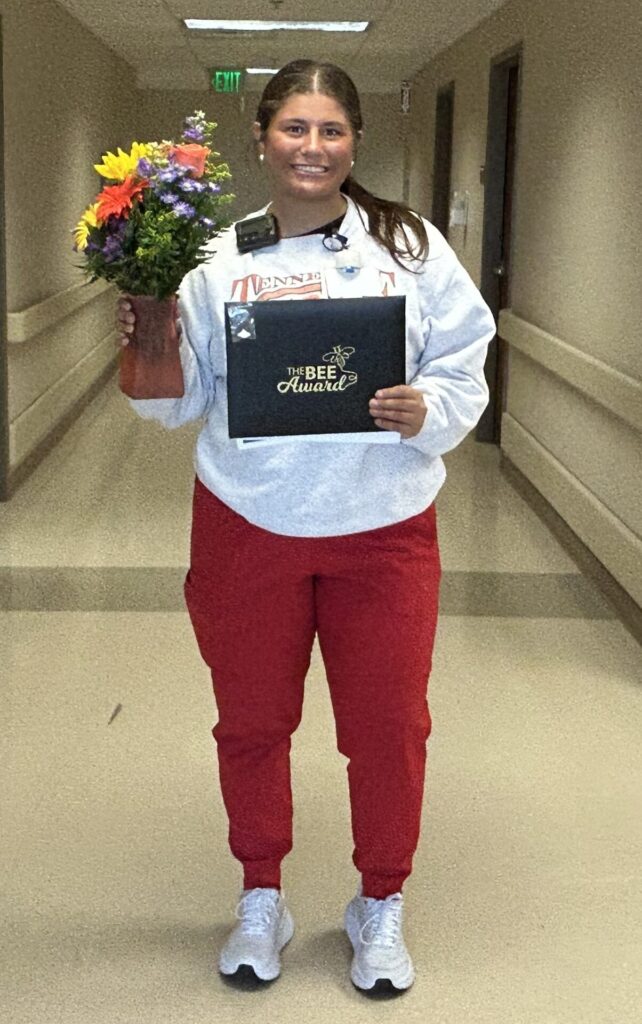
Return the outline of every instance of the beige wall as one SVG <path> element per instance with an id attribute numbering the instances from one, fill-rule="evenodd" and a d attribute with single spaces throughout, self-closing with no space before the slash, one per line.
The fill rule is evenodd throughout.
<path id="1" fill-rule="evenodd" d="M 137 91 L 134 72 L 52 0 L 2 0 L 5 116 L 7 291 L 9 362 L 10 463 L 13 472 L 115 361 L 113 319 L 115 290 L 86 284 L 78 268 L 81 258 L 73 251 L 71 230 L 102 185 L 92 166 L 104 151 L 130 147 L 130 141 L 177 136 L 185 115 L 202 108 L 218 124 L 217 147 L 235 175 L 231 188 L 238 197 L 231 212 L 240 217 L 268 201 L 249 138 L 259 93 L 248 93 L 242 110 L 240 98 L 203 92 Z M 401 143 L 402 122 L 396 97 L 365 96 L 364 111 L 367 130 L 357 166 L 361 182 L 384 195 L 401 195 L 403 158 Z"/>
<path id="2" fill-rule="evenodd" d="M 514 0 L 446 51 L 415 79 L 407 161 L 411 202 L 425 213 L 431 209 L 435 90 L 454 79 L 455 93 L 452 187 L 470 190 L 470 218 L 465 242 L 462 228 L 455 228 L 450 240 L 474 279 L 480 281 L 484 192 L 478 172 L 485 161 L 489 68 L 491 59 L 521 42 L 523 53 L 515 183 L 510 315 L 500 317 L 500 334 L 514 344 L 511 352 L 507 410 L 502 423 L 502 447 L 635 599 L 642 604 L 642 350 L 640 327 L 642 320 L 642 134 L 638 123 L 642 100 L 639 44 L 642 37 L 642 16 L 639 0 L 612 0 L 607 6 L 588 1 Z"/>
<path id="3" fill-rule="evenodd" d="M 98 177 L 91 167 L 98 153 L 123 141 L 122 127 L 130 110 L 135 78 L 129 69 L 51 0 L 22 0 L 19 4 L 5 0 L 0 6 L 3 22 L 5 156 L 6 275 L 9 347 L 10 466 L 20 463 L 86 391 L 113 359 L 113 304 L 108 291 L 72 311 L 74 304 L 67 290 L 82 279 L 70 232 L 89 200 L 95 196 Z M 28 339 L 18 345 L 10 342 L 27 334 Z"/>
<path id="4" fill-rule="evenodd" d="M 135 82 L 132 72 L 64 11 L 49 0 L 4 1 L 0 6 L 3 19 L 3 31 L 7 259 L 7 300 L 9 310 L 27 307 L 70 285 L 76 278 L 70 231 L 99 180 L 92 167 L 96 154 L 121 142 Z"/>

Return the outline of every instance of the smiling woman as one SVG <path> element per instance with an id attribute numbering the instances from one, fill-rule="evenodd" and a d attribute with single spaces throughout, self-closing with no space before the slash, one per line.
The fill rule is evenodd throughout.
<path id="1" fill-rule="evenodd" d="M 280 954 L 295 930 L 281 887 L 281 863 L 292 848 L 291 737 L 301 720 L 305 679 L 316 634 L 326 667 L 339 751 L 347 758 L 355 866 L 362 884 L 346 909 L 344 924 L 355 951 L 349 976 L 357 987 L 370 990 L 380 980 L 403 990 L 413 984 L 414 968 L 402 934 L 402 892 L 418 844 L 430 719 L 427 701 L 441 574 L 434 501 L 446 477 L 441 455 L 458 445 L 476 424 L 488 400 L 483 361 L 496 328 L 490 310 L 439 230 L 401 203 L 373 196 L 351 177 L 363 130 L 358 94 L 350 76 L 334 65 L 295 60 L 267 83 L 252 130 L 270 190 L 272 216 L 258 210 L 245 219 L 246 230 L 224 232 L 207 262 L 186 276 L 179 292 L 185 396 L 181 399 L 131 403 L 136 412 L 172 428 L 205 417 L 196 447 L 189 573 L 185 580 L 185 599 L 200 652 L 210 670 L 218 712 L 215 736 L 230 849 L 244 869 L 236 926 L 219 953 L 219 971 L 230 975 L 246 964 L 264 981 L 280 975 Z M 243 331 L 236 337 L 261 367 L 279 348 L 256 340 L 259 310 L 274 318 L 276 340 L 284 336 L 290 354 L 275 389 L 292 426 L 294 402 L 311 403 L 311 426 L 320 430 L 318 406 L 355 396 L 357 373 L 344 369 L 346 357 L 359 354 L 373 373 L 372 388 L 354 399 L 368 424 L 364 431 L 236 439 L 230 436 L 229 411 L 235 400 L 224 326 L 231 313 L 241 313 Z M 372 310 L 374 301 L 381 317 L 400 309 L 397 340 L 377 322 L 378 339 L 400 342 L 400 358 L 389 380 L 381 380 L 370 330 L 374 313 L 345 329 L 333 323 L 329 345 L 311 366 L 308 347 L 323 313 Z M 295 333 L 289 302 L 315 299 L 305 307 L 306 331 Z"/>
<path id="2" fill-rule="evenodd" d="M 264 157 L 264 166 L 269 179 L 272 199 L 270 208 L 278 220 L 283 237 L 299 234 L 338 217 L 347 210 L 341 187 L 348 176 L 354 159 L 356 142 L 348 119 L 337 101 L 321 94 L 296 94 L 287 99 L 264 132 L 255 123 L 255 137 L 259 142 L 259 151 Z"/>
<path id="3" fill-rule="evenodd" d="M 288 64 L 268 82 L 261 98 L 253 130 L 272 188 L 271 210 L 278 219 L 283 237 L 297 234 L 340 215 L 346 208 L 343 196 L 350 196 L 366 210 L 369 220 L 369 232 L 387 248 L 395 262 L 404 257 L 424 258 L 427 254 L 428 237 L 421 217 L 402 203 L 375 197 L 353 179 L 351 173 L 363 133 L 363 123 L 358 92 L 351 78 L 335 65 L 299 59 Z"/>

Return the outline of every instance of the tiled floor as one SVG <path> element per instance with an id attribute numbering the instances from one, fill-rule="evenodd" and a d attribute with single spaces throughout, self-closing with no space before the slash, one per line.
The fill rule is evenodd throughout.
<path id="1" fill-rule="evenodd" d="M 212 728 L 216 718 L 208 671 L 200 659 L 183 601 L 182 583 L 189 557 L 193 443 L 198 426 L 171 433 L 134 417 L 113 382 L 8 504 L 0 507 L 0 652 L 3 786 L 0 791 L 0 1018 L 15 1024 L 242 1024 L 247 1020 L 363 1023 L 379 1019 L 461 1024 L 639 1024 L 642 999 L 641 649 L 498 469 L 498 450 L 469 441 L 446 459 L 450 478 L 437 502 L 444 577 L 430 701 L 434 729 L 429 744 L 422 838 L 406 893 L 405 935 L 418 972 L 414 987 L 391 1003 L 357 993 L 349 981 L 350 945 L 341 927 L 344 905 L 356 891 L 344 759 L 336 752 L 330 702 L 318 652 L 308 675 L 303 722 L 292 743 L 296 846 L 284 864 L 283 885 L 297 925 L 278 981 L 260 989 L 238 989 L 217 974 L 216 953 L 233 925 L 241 872 L 227 848 L 227 822 L 219 792 Z"/>

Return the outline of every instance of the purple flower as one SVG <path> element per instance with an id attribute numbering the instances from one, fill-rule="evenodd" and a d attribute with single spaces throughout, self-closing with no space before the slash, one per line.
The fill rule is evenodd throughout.
<path id="1" fill-rule="evenodd" d="M 172 183 L 182 176 L 181 170 L 176 164 L 172 164 L 168 167 L 160 170 L 158 174 L 158 180 L 164 183 Z"/>
<path id="2" fill-rule="evenodd" d="M 128 222 L 126 218 L 122 217 L 118 217 L 111 215 L 108 220 L 108 230 L 110 235 L 118 237 L 122 242 L 126 231 Z"/>
<path id="3" fill-rule="evenodd" d="M 205 184 L 202 182 L 191 178 L 187 178 L 179 184 L 181 189 L 186 192 L 195 192 L 200 193 L 205 190 Z"/>
<path id="4" fill-rule="evenodd" d="M 201 143 L 204 138 L 204 133 L 199 128 L 195 127 L 191 127 L 186 129 L 183 133 L 183 138 L 197 143 Z"/>
<path id="5" fill-rule="evenodd" d="M 122 256 L 123 252 L 120 238 L 116 235 L 111 235 L 106 240 L 102 250 L 103 255 L 107 263 L 113 262 Z"/>
<path id="6" fill-rule="evenodd" d="M 189 204 L 185 202 L 177 202 L 174 208 L 174 212 L 177 217 L 191 218 L 195 216 L 196 212 L 194 208 Z"/>
<path id="7" fill-rule="evenodd" d="M 154 173 L 155 169 L 154 165 L 147 159 L 143 157 L 139 159 L 137 166 L 137 172 L 140 176 L 145 177 L 150 177 Z"/>
<path id="8" fill-rule="evenodd" d="M 200 220 L 200 224 L 204 227 L 208 229 L 214 227 L 214 221 L 211 219 L 203 216 Z"/>
<path id="9" fill-rule="evenodd" d="M 214 182 L 208 182 L 206 187 L 213 193 L 217 193 L 221 191 L 221 186 Z"/>
<path id="10" fill-rule="evenodd" d="M 158 194 L 161 201 L 168 205 L 174 206 L 178 201 L 178 197 L 169 191 L 165 191 Z"/>

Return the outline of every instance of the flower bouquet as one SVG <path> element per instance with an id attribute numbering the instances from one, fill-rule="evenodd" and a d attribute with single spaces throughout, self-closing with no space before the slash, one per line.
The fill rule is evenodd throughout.
<path id="1" fill-rule="evenodd" d="M 207 121 L 202 110 L 187 118 L 180 144 L 172 141 L 133 143 L 129 155 L 119 148 L 117 156 L 109 151 L 94 168 L 108 182 L 92 204 L 86 209 L 74 231 L 74 251 L 83 253 L 85 260 L 81 268 L 92 282 L 100 278 L 113 282 L 129 300 L 136 318 L 135 329 L 120 355 L 120 390 L 133 398 L 182 397 L 184 388 L 176 324 L 178 287 L 185 274 L 209 257 L 203 247 L 229 223 L 223 212 L 235 196 L 221 193 L 221 183 L 232 176 L 227 165 L 213 160 L 221 155 L 212 148 L 212 136 L 217 123 Z"/>

